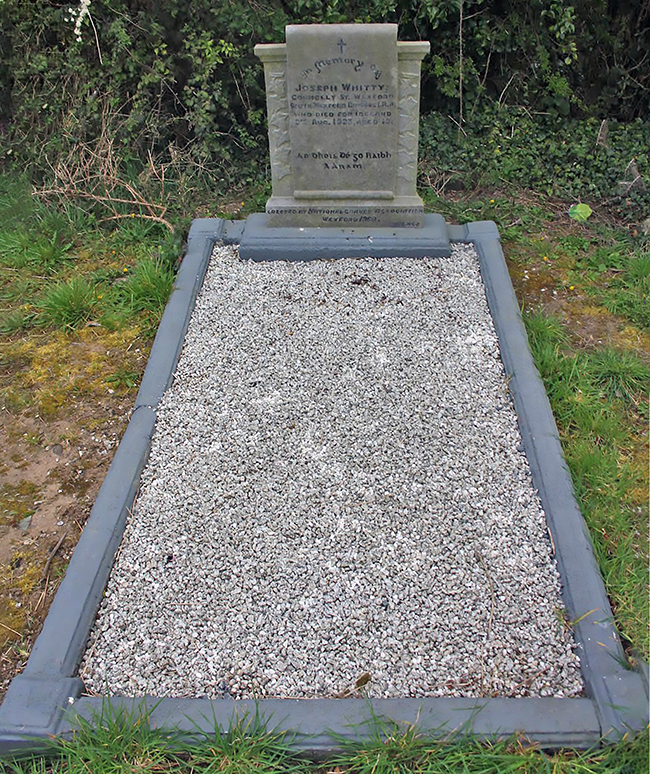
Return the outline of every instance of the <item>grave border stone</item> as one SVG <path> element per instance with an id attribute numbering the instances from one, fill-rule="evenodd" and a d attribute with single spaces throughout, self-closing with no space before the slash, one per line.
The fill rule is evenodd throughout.
<path id="1" fill-rule="evenodd" d="M 55 735 L 71 733 L 76 715 L 89 719 L 109 704 L 131 710 L 140 700 L 150 711 L 154 726 L 176 728 L 189 734 L 214 732 L 215 723 L 226 729 L 232 719 L 245 713 L 262 715 L 272 726 L 294 732 L 294 746 L 314 758 L 341 748 L 330 732 L 338 733 L 339 739 L 357 739 L 377 716 L 444 736 L 455 732 L 490 739 L 521 733 L 544 746 L 589 748 L 603 739 L 615 741 L 629 731 L 644 729 L 648 722 L 648 688 L 641 674 L 626 667 L 625 658 L 584 520 L 578 508 L 544 387 L 533 362 L 494 223 L 488 221 L 445 227 L 450 240 L 475 244 L 504 364 L 534 482 L 539 491 L 556 552 L 566 610 L 574 625 L 586 697 L 573 699 L 533 698 L 312 699 L 267 699 L 252 701 L 156 698 L 85 697 L 83 684 L 76 674 L 112 565 L 149 451 L 158 404 L 172 379 L 193 308 L 215 242 L 241 244 L 248 223 L 202 218 L 192 223 L 187 250 L 159 328 L 129 423 L 23 673 L 13 679 L 0 710 L 0 754 L 38 749 Z"/>

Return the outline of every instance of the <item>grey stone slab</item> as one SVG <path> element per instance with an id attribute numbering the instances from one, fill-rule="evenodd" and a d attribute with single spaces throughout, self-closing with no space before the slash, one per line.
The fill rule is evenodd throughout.
<path id="1" fill-rule="evenodd" d="M 343 737 L 362 733 L 371 713 L 403 724 L 417 722 L 423 730 L 460 731 L 490 738 L 519 731 L 545 746 L 589 747 L 605 736 L 614 740 L 630 729 L 643 729 L 648 721 L 647 695 L 641 675 L 625 668 L 623 653 L 584 522 L 577 507 L 546 395 L 533 363 L 494 224 L 484 222 L 448 228 L 453 240 L 475 242 L 489 302 L 535 482 L 540 492 L 555 545 L 569 615 L 583 619 L 574 625 L 588 695 L 583 699 L 393 699 L 368 702 L 357 700 L 271 700 L 246 702 L 168 699 L 154 700 L 153 724 L 208 731 L 217 722 L 226 728 L 231 718 L 259 708 L 272 722 L 296 732 L 296 746 L 313 755 L 323 755 L 337 746 L 327 731 L 340 731 Z M 124 528 L 127 509 L 131 506 L 150 444 L 155 419 L 154 402 L 172 356 L 182 345 L 184 326 L 173 321 L 167 331 L 172 341 L 153 350 L 143 382 L 151 385 L 152 404 L 141 405 L 135 411 L 23 674 L 15 678 L 0 709 L 0 753 L 36 748 L 40 740 L 71 730 L 70 708 L 85 717 L 101 708 L 102 700 L 83 697 L 76 670 Z M 216 240 L 245 242 L 250 222 L 195 221 L 188 245 L 185 288 L 192 287 L 192 271 L 203 272 L 202 261 Z M 176 313 L 182 319 L 189 317 L 196 292 L 185 290 L 183 303 Z M 266 240 L 280 259 L 282 228 L 278 240 Z M 133 705 L 133 701 L 112 697 L 111 703 Z M 389 241 L 399 235 L 382 232 L 381 236 Z M 394 254 L 408 254 L 398 245 Z"/>
<path id="2" fill-rule="evenodd" d="M 524 326 L 501 249 L 496 225 L 488 221 L 466 225 L 464 241 L 473 241 L 477 248 L 488 301 L 497 332 L 502 357 L 535 485 L 538 489 L 554 544 L 557 562 L 563 583 L 563 599 L 570 619 L 577 622 L 573 627 L 581 662 L 582 673 L 589 694 L 595 701 L 604 735 L 616 740 L 629 729 L 644 727 L 648 718 L 648 705 L 641 674 L 629 668 L 613 619 L 612 612 L 595 556 L 587 527 L 575 499 L 571 478 L 563 454 L 556 425 L 544 387 L 531 355 Z"/>
<path id="3" fill-rule="evenodd" d="M 44 746 L 51 736 L 64 732 L 68 728 L 71 717 L 68 713 L 72 706 L 83 690 L 83 682 L 75 677 L 69 678 L 21 674 L 14 678 L 0 708 L 0 756 L 26 750 L 37 750 Z"/>
<path id="4" fill-rule="evenodd" d="M 374 721 L 387 722 L 384 730 L 389 732 L 395 727 L 404 730 L 414 725 L 420 732 L 444 738 L 472 734 L 486 741 L 507 738 L 516 733 L 525 733 L 544 746 L 591 747 L 599 737 L 599 723 L 590 700 L 584 699 L 388 699 L 368 701 L 353 699 L 269 699 L 257 701 L 174 699 L 158 700 L 152 697 L 143 700 L 152 711 L 151 720 L 158 727 L 176 727 L 181 731 L 211 733 L 216 725 L 227 729 L 233 718 L 254 717 L 256 712 L 268 722 L 269 727 L 282 731 L 297 732 L 293 744 L 312 758 L 321 758 L 341 749 L 341 740 L 351 742 L 360 740 L 372 730 Z M 101 710 L 101 699 L 83 699 L 74 708 L 87 719 Z M 133 699 L 117 699 L 127 710 L 133 706 Z"/>
<path id="5" fill-rule="evenodd" d="M 266 207 L 269 226 L 338 227 L 342 225 L 412 228 L 421 228 L 424 210 L 416 189 L 420 82 L 420 63 L 429 50 L 428 42 L 398 42 L 396 24 L 335 24 L 331 25 L 291 25 L 286 28 L 286 44 L 258 44 L 254 51 L 264 62 L 273 191 Z"/>
<path id="6" fill-rule="evenodd" d="M 279 260 L 297 261 L 349 257 L 382 257 L 395 255 L 414 257 L 449 255 L 451 250 L 444 219 L 438 214 L 425 215 L 422 229 L 396 228 L 302 228 L 274 227 L 269 225 L 268 216 L 263 214 L 255 214 L 248 217 L 241 238 L 239 251 L 241 259 L 258 261 Z"/>

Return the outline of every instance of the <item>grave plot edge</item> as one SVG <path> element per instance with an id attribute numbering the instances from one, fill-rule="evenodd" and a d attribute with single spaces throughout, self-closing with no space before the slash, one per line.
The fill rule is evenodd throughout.
<path id="1" fill-rule="evenodd" d="M 642 675 L 628 666 L 586 525 L 576 501 L 571 476 L 564 458 L 555 421 L 543 383 L 532 358 L 525 329 L 504 258 L 496 225 L 489 220 L 450 228 L 450 238 L 474 243 L 478 253 L 488 302 L 497 333 L 502 357 L 534 483 L 543 505 L 562 582 L 562 595 L 576 642 L 587 695 L 592 698 L 599 717 L 603 737 L 613 742 L 629 731 L 644 728 L 648 722 L 648 699 Z"/>
<path id="2" fill-rule="evenodd" d="M 192 222 L 187 249 L 171 298 L 160 325 L 134 409 L 133 415 L 94 507 L 87 525 L 113 520 L 112 527 L 103 529 L 103 552 L 86 555 L 86 542 L 81 539 L 24 672 L 13 680 L 0 711 L 0 754 L 37 747 L 44 739 L 71 731 L 75 712 L 85 717 L 101 708 L 101 700 L 81 696 L 84 687 L 75 674 L 119 543 L 128 511 L 135 497 L 140 473 L 148 455 L 156 408 L 172 377 L 193 307 L 215 242 L 237 243 L 244 228 L 243 222 L 203 219 Z M 369 702 L 354 700 L 261 700 L 255 706 L 298 729 L 309 717 L 322 731 L 302 734 L 297 739 L 298 748 L 309 754 L 328 752 L 335 748 L 325 730 L 341 728 L 344 735 L 358 734 L 349 722 L 366 722 L 362 707 L 382 707 L 376 714 L 427 719 L 426 730 L 441 728 L 494 736 L 520 731 L 547 746 L 590 747 L 612 728 L 621 728 L 616 709 L 609 713 L 598 705 L 600 695 L 597 687 L 592 699 L 391 699 Z M 519 315 L 494 224 L 477 223 L 448 228 L 452 241 L 474 241 L 488 276 L 496 269 L 496 283 L 504 283 L 512 298 L 500 298 L 494 290 L 495 280 L 486 283 L 493 315 L 495 302 L 511 304 L 507 318 Z M 226 716 L 250 708 L 251 702 L 158 699 L 152 720 L 183 722 L 181 718 L 218 719 L 227 726 Z M 61 643 L 62 626 L 68 626 L 75 609 L 69 606 L 70 598 L 80 598 L 84 612 Z M 614 699 L 621 676 L 609 670 L 616 684 L 604 698 Z M 636 683 L 627 680 L 627 693 L 636 700 Z M 109 696 L 108 701 L 133 705 L 133 700 Z M 319 706 L 325 716 L 314 722 L 314 713 Z M 533 726 L 521 726 L 527 717 Z M 51 660 L 52 649 L 60 655 Z M 638 710 L 630 716 L 638 721 Z"/>

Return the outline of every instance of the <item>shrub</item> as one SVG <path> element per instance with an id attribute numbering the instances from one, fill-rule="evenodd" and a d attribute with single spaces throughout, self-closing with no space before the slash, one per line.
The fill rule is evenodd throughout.
<path id="1" fill-rule="evenodd" d="M 182 149 L 204 168 L 213 164 L 225 186 L 235 178 L 253 183 L 263 177 L 266 169 L 255 162 L 266 152 L 265 103 L 262 69 L 253 52 L 255 42 L 281 42 L 286 23 L 335 22 L 398 22 L 402 39 L 430 39 L 434 53 L 425 61 L 423 75 L 423 110 L 458 116 L 461 72 L 459 38 L 462 8 L 462 69 L 464 117 L 470 117 L 490 102 L 510 103 L 560 116 L 583 111 L 629 120 L 650 111 L 650 74 L 643 64 L 650 41 L 642 4 L 609 4 L 604 0 L 506 0 L 496 5 L 479 0 L 426 0 L 415 5 L 407 0 L 368 0 L 344 4 L 302 0 L 289 4 L 276 0 L 216 2 L 209 0 L 146 2 L 127 0 L 93 0 L 88 14 L 79 15 L 77 0 L 2 0 L 0 39 L 0 160 L 17 159 L 42 175 L 78 143 L 111 137 L 124 157 L 141 159 Z"/>

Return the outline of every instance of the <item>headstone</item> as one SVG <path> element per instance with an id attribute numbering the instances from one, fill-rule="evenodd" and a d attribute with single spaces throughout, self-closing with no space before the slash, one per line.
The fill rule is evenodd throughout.
<path id="1" fill-rule="evenodd" d="M 394 227 L 421 228 L 423 221 L 423 204 L 416 190 L 420 79 L 420 64 L 430 47 L 428 42 L 398 42 L 396 24 L 338 24 L 330 25 L 293 25 L 286 27 L 286 44 L 258 44 L 254 51 L 264 63 L 266 87 L 273 194 L 265 206 L 268 226 L 311 227 Z"/>

